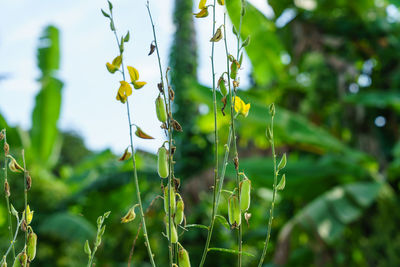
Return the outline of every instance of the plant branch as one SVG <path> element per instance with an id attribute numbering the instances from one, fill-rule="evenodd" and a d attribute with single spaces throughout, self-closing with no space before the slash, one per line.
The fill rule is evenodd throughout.
<path id="1" fill-rule="evenodd" d="M 268 230 L 262 254 L 259 262 L 258 267 L 261 267 L 264 261 L 266 254 L 270 238 L 271 231 L 272 225 L 274 208 L 275 204 L 275 200 L 277 191 L 277 185 L 278 171 L 277 169 L 276 158 L 274 140 L 273 124 L 274 118 L 274 114 L 271 114 L 271 137 L 269 141 L 270 141 L 274 167 L 274 177 L 273 192 L 273 196 L 271 206 L 269 211 L 269 215 Z"/>
<path id="2" fill-rule="evenodd" d="M 11 215 L 10 203 L 9 199 L 10 195 L 10 190 L 8 182 L 8 176 L 7 167 L 8 169 L 7 162 L 7 155 L 6 146 L 8 146 L 6 129 L 3 129 L 4 139 L 4 153 L 5 157 L 4 160 L 4 182 L 5 196 L 8 214 L 8 226 L 10 237 L 10 241 L 14 240 L 13 239 L 13 231 Z M 13 253 L 13 257 L 15 258 L 15 247 L 13 242 L 11 242 L 12 249 Z"/>

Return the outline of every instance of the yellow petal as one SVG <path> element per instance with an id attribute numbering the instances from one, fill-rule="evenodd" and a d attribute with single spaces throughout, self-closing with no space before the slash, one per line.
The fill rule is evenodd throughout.
<path id="1" fill-rule="evenodd" d="M 207 17 L 209 13 L 208 14 L 208 10 L 207 8 L 203 8 L 202 10 L 201 8 L 201 11 L 197 13 L 194 13 L 195 17 L 198 18 L 202 18 Z"/>
<path id="2" fill-rule="evenodd" d="M 25 219 L 25 215 L 27 212 L 27 218 L 26 223 L 28 226 L 31 222 L 33 218 L 33 215 L 34 211 L 31 211 L 29 205 L 27 205 L 26 213 L 24 209 L 23 214 L 23 219 Z"/>
<path id="3" fill-rule="evenodd" d="M 139 74 L 138 70 L 131 66 L 127 66 L 128 71 L 131 79 L 132 83 L 138 80 L 139 78 Z"/>
<path id="4" fill-rule="evenodd" d="M 107 61 L 106 66 L 107 70 L 111 73 L 113 74 L 114 73 L 119 69 L 117 68 L 113 65 L 108 62 Z"/>
<path id="5" fill-rule="evenodd" d="M 231 100 L 234 101 L 234 108 L 237 113 L 242 114 L 246 118 L 249 112 L 250 107 L 250 103 L 246 104 L 244 102 L 240 97 L 236 96 Z"/>
<path id="6" fill-rule="evenodd" d="M 112 62 L 112 66 L 113 65 L 117 68 L 119 68 L 121 66 L 122 62 L 122 58 L 121 56 L 117 56 Z"/>
<path id="7" fill-rule="evenodd" d="M 143 87 L 145 84 L 146 86 L 146 82 L 142 81 L 134 81 L 133 84 L 135 89 L 139 89 Z"/>
<path id="8" fill-rule="evenodd" d="M 244 117 L 247 117 L 250 109 L 250 103 L 246 104 L 245 104 L 243 108 L 243 112 L 242 113 Z"/>
<path id="9" fill-rule="evenodd" d="M 132 93 L 132 87 L 130 86 L 128 82 L 124 81 L 120 81 L 121 87 L 120 85 L 119 92 L 121 94 L 125 94 L 123 95 L 130 96 Z"/>
<path id="10" fill-rule="evenodd" d="M 199 5 L 199 9 L 204 9 L 206 5 L 207 0 L 200 0 Z"/>

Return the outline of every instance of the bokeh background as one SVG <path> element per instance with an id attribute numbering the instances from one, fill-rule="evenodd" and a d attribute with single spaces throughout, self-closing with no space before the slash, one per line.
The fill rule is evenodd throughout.
<path id="1" fill-rule="evenodd" d="M 255 266 L 266 234 L 273 179 L 272 162 L 265 131 L 269 119 L 268 105 L 273 102 L 278 106 L 274 129 L 279 154 L 288 153 L 286 189 L 279 193 L 272 233 L 272 240 L 265 266 L 400 266 L 399 200 L 400 148 L 399 135 L 400 89 L 400 26 L 399 0 L 326 1 L 322 0 L 248 0 L 241 38 L 251 37 L 241 73 L 240 97 L 251 104 L 250 116 L 238 120 L 238 139 L 241 168 L 253 182 L 251 218 L 244 228 L 244 250 L 256 257 L 244 257 L 244 266 Z M 96 219 L 107 210 L 111 211 L 102 245 L 97 254 L 97 266 L 126 266 L 139 223 L 121 224 L 120 219 L 135 201 L 131 165 L 116 161 L 129 142 L 125 107 L 115 100 L 118 78 L 108 73 L 104 65 L 118 54 L 118 50 L 107 22 L 99 10 L 107 7 L 106 1 L 17 1 L 1 1 L 0 58 L 0 128 L 6 128 L 12 154 L 19 159 L 21 148 L 25 150 L 34 185 L 28 198 L 34 213 L 33 227 L 39 235 L 38 255 L 31 266 L 85 266 L 87 259 L 82 247 L 86 239 L 94 240 Z M 210 59 L 211 18 L 194 21 L 192 13 L 197 10 L 198 1 L 186 0 L 150 1 L 157 30 L 163 65 L 172 67 L 171 79 L 176 95 L 174 115 L 185 131 L 177 134 L 176 174 L 181 180 L 181 191 L 185 202 L 187 222 L 208 225 L 211 211 L 211 189 L 213 174 L 213 126 Z M 155 152 L 165 139 L 156 118 L 154 106 L 159 79 L 156 57 L 147 55 L 152 38 L 151 27 L 143 1 L 113 1 L 118 33 L 125 34 L 129 29 L 132 39 L 126 46 L 126 62 L 138 68 L 147 85 L 131 97 L 135 123 L 157 139 L 150 141 L 134 140 L 137 145 L 140 183 L 145 209 L 161 193 L 160 180 L 157 174 Z M 157 199 L 147 215 L 151 242 L 159 266 L 167 266 L 167 241 L 163 236 L 163 202 Z M 189 251 L 194 267 L 199 261 L 207 233 L 201 229 L 191 229 L 183 233 L 182 242 Z M 217 223 L 211 247 L 235 248 L 236 233 Z M 19 211 L 23 209 L 22 176 L 14 175 L 10 177 L 12 202 Z M 7 228 L 5 200 L 0 205 L 0 250 L 5 251 L 9 244 Z M 237 261 L 232 255 L 210 252 L 206 266 L 230 266 Z M 133 266 L 149 266 L 143 239 L 139 236 L 132 259 Z M 240 0 L 226 0 L 229 20 L 239 25 Z M 216 45 L 217 73 L 223 73 L 225 64 L 223 43 Z M 229 123 L 219 112 L 219 128 L 221 143 L 226 143 Z M 228 164 L 226 188 L 233 189 L 234 168 Z M 229 47 L 233 54 L 237 44 L 229 31 Z M 223 9 L 219 8 L 217 26 L 223 23 Z M 220 214 L 226 216 L 226 201 L 221 201 Z"/>

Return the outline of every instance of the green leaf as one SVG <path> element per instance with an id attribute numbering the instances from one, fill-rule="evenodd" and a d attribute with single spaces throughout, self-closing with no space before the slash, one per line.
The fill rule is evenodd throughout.
<path id="1" fill-rule="evenodd" d="M 400 93 L 397 91 L 367 91 L 365 92 L 360 92 L 356 94 L 348 95 L 345 99 L 346 102 L 369 107 L 379 108 L 383 109 L 384 108 L 391 108 L 397 111 L 400 111 Z"/>
<path id="2" fill-rule="evenodd" d="M 246 51 L 252 63 L 253 75 L 257 84 L 266 85 L 276 79 L 283 80 L 287 75 L 285 69 L 280 57 L 284 51 L 284 47 L 276 33 L 276 27 L 273 21 L 268 19 L 250 3 L 246 3 L 246 16 L 243 20 L 241 30 L 241 38 L 243 39 L 247 38 L 251 33 L 252 37 L 252 42 L 246 47 Z M 238 28 L 240 19 L 241 9 L 241 0 L 232 0 L 226 2 L 229 16 L 234 25 Z"/>
<path id="3" fill-rule="evenodd" d="M 61 142 L 57 126 L 60 113 L 63 83 L 54 76 L 56 71 L 59 67 L 59 36 L 58 29 L 52 26 L 48 26 L 45 30 L 41 39 L 46 44 L 39 48 L 38 56 L 39 66 L 42 72 L 42 76 L 40 80 L 42 88 L 36 96 L 35 106 L 32 115 L 32 127 L 30 132 L 31 138 L 31 152 L 27 153 L 32 160 L 39 162 L 44 165 L 50 166 L 54 165 L 58 158 L 61 147 Z"/>
<path id="4" fill-rule="evenodd" d="M 110 15 L 107 13 L 102 9 L 101 10 L 101 11 L 103 15 L 104 16 L 108 18 L 110 18 Z"/>
<path id="5" fill-rule="evenodd" d="M 216 215 L 217 222 L 218 220 L 222 225 L 225 228 L 229 230 L 230 230 L 230 226 L 228 222 L 225 217 L 224 217 L 220 215 Z"/>
<path id="6" fill-rule="evenodd" d="M 239 253 L 238 250 L 229 249 L 223 248 L 209 248 L 208 251 L 215 251 L 227 253 L 234 254 L 238 255 L 237 254 Z M 247 252 L 242 251 L 242 255 L 248 256 L 251 257 L 256 257 L 252 254 Z"/>
<path id="7" fill-rule="evenodd" d="M 112 3 L 109 1 L 108 0 L 109 10 L 112 11 L 113 7 Z"/>
<path id="8" fill-rule="evenodd" d="M 285 225 L 283 229 L 287 227 L 292 227 L 297 224 L 312 232 L 316 232 L 324 241 L 330 244 L 339 238 L 345 228 L 349 223 L 353 222 L 361 216 L 364 209 L 374 201 L 378 195 L 379 190 L 382 184 L 374 182 L 360 182 L 336 187 L 318 197 L 313 201 L 297 213 L 297 215 Z M 354 199 L 363 199 L 359 202 L 355 202 Z M 359 205 L 361 203 L 364 205 Z"/>
<path id="9" fill-rule="evenodd" d="M 278 171 L 284 168 L 285 168 L 287 161 L 286 157 L 286 153 L 285 152 L 281 159 L 278 165 Z"/>
<path id="10" fill-rule="evenodd" d="M 250 41 L 250 36 L 248 36 L 244 42 L 243 42 L 241 47 L 245 47 L 249 45 Z"/>
<path id="11" fill-rule="evenodd" d="M 283 174 L 280 181 L 277 186 L 277 190 L 283 190 L 285 187 L 286 183 L 285 178 L 285 174 Z"/>
<path id="12" fill-rule="evenodd" d="M 128 42 L 130 39 L 130 32 L 128 31 L 124 38 L 124 42 Z"/>
<path id="13" fill-rule="evenodd" d="M 184 227 L 186 228 L 197 228 L 204 229 L 208 230 L 208 227 L 204 225 L 198 224 L 189 224 Z"/>
<path id="14" fill-rule="evenodd" d="M 48 235 L 70 241 L 75 241 L 84 242 L 89 239 L 93 239 L 96 234 L 96 230 L 84 217 L 71 214 L 64 212 L 56 213 L 50 216 L 43 220 L 39 228 L 39 232 L 44 235 Z"/>
<path id="15" fill-rule="evenodd" d="M 88 255 L 90 256 L 91 255 L 91 251 L 90 247 L 89 242 L 87 239 L 84 246 L 84 252 Z"/>

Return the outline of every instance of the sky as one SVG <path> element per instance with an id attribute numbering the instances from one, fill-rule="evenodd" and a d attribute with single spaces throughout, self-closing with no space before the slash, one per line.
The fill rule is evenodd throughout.
<path id="1" fill-rule="evenodd" d="M 60 31 L 61 63 L 59 77 L 64 83 L 59 127 L 63 130 L 73 131 L 82 136 L 87 147 L 96 151 L 111 148 L 115 153 L 119 153 L 129 145 L 129 128 L 126 115 L 126 107 L 115 100 L 120 78 L 118 74 L 110 75 L 105 68 L 105 62 L 111 62 L 118 52 L 114 37 L 109 28 L 108 21 L 100 13 L 101 8 L 107 10 L 107 2 L 96 0 L 66 0 L 62 1 L 46 0 L 0 0 L 2 15 L 0 19 L 0 76 L 6 75 L 7 79 L 0 81 L 0 112 L 12 126 L 18 126 L 28 130 L 31 126 L 31 115 L 34 105 L 34 98 L 41 86 L 37 81 L 40 75 L 36 59 L 38 40 L 44 28 L 50 24 L 58 27 Z M 114 16 L 118 33 L 125 34 L 129 29 L 131 40 L 125 46 L 125 64 L 131 65 L 138 69 L 141 81 L 146 81 L 147 85 L 140 90 L 135 90 L 130 98 L 130 105 L 133 115 L 132 121 L 156 139 L 144 140 L 134 137 L 135 147 L 155 153 L 165 138 L 156 117 L 154 101 L 158 94 L 157 83 L 160 81 L 156 55 L 147 56 L 150 44 L 153 39 L 150 23 L 145 5 L 146 0 L 114 0 Z M 174 0 L 154 0 L 149 2 L 155 24 L 163 69 L 168 66 L 168 57 L 174 31 L 172 20 Z M 195 20 L 197 41 L 203 43 L 199 46 L 199 61 L 198 78 L 201 84 L 211 86 L 210 55 L 212 45 L 208 42 L 212 34 L 212 19 Z M 223 73 L 225 65 L 223 45 L 218 43 L 216 47 L 216 73 Z M 249 86 L 248 76 L 251 69 L 249 60 L 245 57 L 243 65 L 241 85 L 244 89 Z M 273 13 L 265 0 L 251 0 L 250 2 L 260 9 L 267 17 L 273 17 Z M 217 18 L 217 26 L 223 23 L 223 8 L 218 7 Z M 231 33 L 227 38 L 230 44 L 236 43 Z M 195 2 L 193 12 L 197 8 Z"/>

